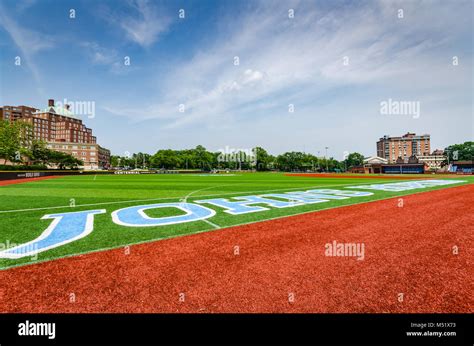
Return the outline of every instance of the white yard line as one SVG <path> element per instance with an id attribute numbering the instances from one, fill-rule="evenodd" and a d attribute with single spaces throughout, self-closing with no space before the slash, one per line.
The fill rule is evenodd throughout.
<path id="1" fill-rule="evenodd" d="M 217 229 L 218 229 L 222 228 L 218 225 L 209 221 L 210 220 L 208 220 L 204 219 L 200 221 L 203 221 Z"/>

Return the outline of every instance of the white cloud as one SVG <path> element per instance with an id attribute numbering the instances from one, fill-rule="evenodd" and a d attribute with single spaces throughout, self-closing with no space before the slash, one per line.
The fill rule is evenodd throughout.
<path id="1" fill-rule="evenodd" d="M 452 4 L 441 2 L 397 2 L 390 1 L 366 4 L 349 4 L 327 10 L 304 2 L 294 4 L 262 2 L 258 8 L 248 10 L 241 16 L 219 17 L 223 23 L 215 41 L 195 53 L 191 60 L 177 63 L 167 76 L 160 75 L 156 80 L 160 96 L 146 105 L 150 113 L 131 112 L 115 107 L 113 112 L 139 120 L 160 119 L 167 130 L 199 127 L 203 131 L 221 126 L 239 129 L 236 133 L 248 128 L 247 136 L 258 136 L 258 130 L 271 120 L 272 133 L 286 133 L 291 128 L 297 128 L 301 122 L 308 122 L 318 116 L 324 116 L 327 123 L 341 114 L 326 113 L 311 103 L 328 101 L 327 93 L 340 87 L 355 86 L 366 90 L 367 99 L 359 102 L 359 106 L 377 108 L 381 98 L 370 99 L 369 93 L 389 89 L 389 97 L 404 93 L 420 99 L 423 94 L 435 95 L 444 91 L 452 95 L 470 85 L 469 77 L 472 67 L 467 63 L 456 68 L 461 72 L 453 74 L 449 66 L 451 57 L 456 51 L 446 51 L 452 39 L 464 35 L 469 29 L 469 16 L 463 8 L 469 8 L 469 1 Z M 287 112 L 288 103 L 294 103 L 298 112 L 291 116 Z M 295 19 L 287 18 L 287 8 L 296 8 Z M 404 7 L 405 18 L 397 18 L 397 9 Z M 179 114 L 177 106 L 180 102 L 186 105 L 186 111 Z M 346 106 L 336 109 L 349 114 L 353 111 Z M 234 66 L 234 56 L 239 56 L 240 66 Z M 384 128 L 379 128 L 374 136 L 383 135 Z M 349 56 L 349 64 L 345 66 L 342 59 Z M 359 115 L 367 109 L 357 109 Z M 450 17 L 444 13 L 453 13 Z"/>
<path id="2" fill-rule="evenodd" d="M 106 13 L 106 19 L 111 22 L 117 25 L 125 32 L 126 36 L 129 40 L 138 44 L 143 47 L 149 47 L 158 40 L 160 35 L 166 31 L 171 23 L 171 19 L 152 2 L 145 0 L 130 0 L 128 3 L 133 12 L 126 15 L 119 16 L 115 14 Z"/>
<path id="3" fill-rule="evenodd" d="M 19 12 L 22 12 L 28 9 L 33 6 L 37 3 L 37 0 L 23 0 L 17 2 L 16 7 Z"/>
<path id="4" fill-rule="evenodd" d="M 125 74 L 131 72 L 137 68 L 134 66 L 124 64 L 125 60 L 123 56 L 120 56 L 117 50 L 112 48 L 107 48 L 102 46 L 96 42 L 85 41 L 78 44 L 85 52 L 85 53 L 93 64 L 97 65 L 108 66 L 111 73 L 116 74 Z"/>
<path id="5" fill-rule="evenodd" d="M 54 39 L 49 36 L 26 28 L 27 23 L 23 22 L 20 24 L 16 22 L 10 12 L 0 3 L 0 25 L 6 30 L 21 53 L 22 60 L 25 60 L 37 83 L 39 83 L 40 77 L 39 71 L 35 63 L 35 55 L 41 51 L 49 49 L 54 47 L 55 43 Z M 31 7 L 32 3 L 25 3 L 25 4 Z"/>
<path id="6" fill-rule="evenodd" d="M 101 46 L 95 42 L 83 42 L 79 45 L 85 49 L 87 54 L 91 60 L 95 64 L 100 64 L 98 65 L 104 64 L 106 65 L 111 64 L 117 61 L 117 52 L 113 49 L 108 49 Z"/>

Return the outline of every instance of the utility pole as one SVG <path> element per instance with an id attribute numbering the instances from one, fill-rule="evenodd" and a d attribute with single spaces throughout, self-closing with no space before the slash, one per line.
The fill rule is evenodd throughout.
<path id="1" fill-rule="evenodd" d="M 330 148 L 326 146 L 325 148 L 326 152 L 325 156 L 326 162 L 326 172 L 328 172 L 328 165 L 327 150 Z"/>

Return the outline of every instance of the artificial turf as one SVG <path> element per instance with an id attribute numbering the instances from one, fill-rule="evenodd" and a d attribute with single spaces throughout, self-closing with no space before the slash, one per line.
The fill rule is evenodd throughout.
<path id="1" fill-rule="evenodd" d="M 94 231 L 84 238 L 57 248 L 40 253 L 34 258 L 27 257 L 20 259 L 0 259 L 0 270 L 8 267 L 83 253 L 194 233 L 213 230 L 217 227 L 201 221 L 165 226 L 136 228 L 125 227 L 113 223 L 110 214 L 114 210 L 131 206 L 165 202 L 177 202 L 184 199 L 189 202 L 196 200 L 221 197 L 228 198 L 246 195 L 254 195 L 277 192 L 301 191 L 312 188 L 343 189 L 347 186 L 392 182 L 385 177 L 380 179 L 334 178 L 313 178 L 289 176 L 278 173 L 238 173 L 217 175 L 178 174 L 130 175 L 98 175 L 70 176 L 21 184 L 0 187 L 0 244 L 21 244 L 32 240 L 40 235 L 50 224 L 52 220 L 40 220 L 43 215 L 84 210 L 105 209 L 107 213 L 94 216 Z M 372 196 L 335 200 L 324 203 L 310 204 L 281 209 L 271 208 L 267 211 L 240 215 L 230 215 L 222 212 L 220 208 L 205 204 L 205 206 L 216 210 L 217 214 L 208 220 L 221 228 L 241 224 L 375 200 L 461 185 L 460 184 L 397 192 L 372 191 Z M 146 211 L 150 217 L 178 215 L 182 212 L 173 208 L 164 208 Z M 456 176 L 453 179 L 474 183 L 473 177 Z M 401 182 L 394 178 L 393 182 Z"/>

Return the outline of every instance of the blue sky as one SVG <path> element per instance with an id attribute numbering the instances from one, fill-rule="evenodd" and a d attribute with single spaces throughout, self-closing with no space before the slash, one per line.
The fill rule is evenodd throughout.
<path id="1" fill-rule="evenodd" d="M 45 107 L 48 99 L 95 102 L 95 118 L 84 117 L 84 122 L 94 130 L 100 144 L 111 149 L 114 154 L 142 151 L 152 153 L 161 148 L 183 149 L 201 144 L 214 151 L 224 148 L 251 148 L 259 144 L 275 155 L 290 150 L 301 150 L 322 156 L 327 145 L 331 156 L 342 160 L 345 151 L 375 155 L 375 141 L 384 134 L 401 135 L 408 131 L 432 135 L 432 149 L 474 139 L 473 102 L 473 34 L 472 1 L 227 1 L 119 1 L 93 1 L 1 0 L 0 5 L 0 57 L 1 79 L 0 104 Z M 381 102 L 389 100 L 419 102 L 420 116 L 380 114 Z M 185 19 L 179 18 L 179 9 L 185 9 Z M 21 57 L 21 66 L 14 65 L 16 56 Z M 70 9 L 75 9 L 75 19 L 70 18 Z M 130 57 L 130 65 L 124 65 L 125 57 Z M 289 9 L 294 10 L 294 18 L 289 17 Z M 457 57 L 458 65 L 453 65 L 453 57 Z"/>

